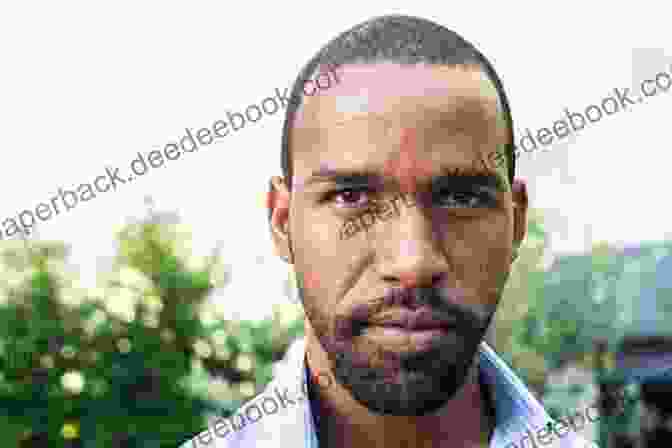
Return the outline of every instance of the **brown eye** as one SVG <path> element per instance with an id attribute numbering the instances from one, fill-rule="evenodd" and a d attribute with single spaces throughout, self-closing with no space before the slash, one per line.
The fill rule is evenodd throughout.
<path id="1" fill-rule="evenodd" d="M 473 208 L 492 207 L 496 201 L 489 195 L 484 192 L 447 191 L 441 192 L 439 202 L 441 207 L 454 208 Z"/>
<path id="2" fill-rule="evenodd" d="M 369 200 L 368 191 L 364 190 L 350 189 L 346 189 L 344 190 L 337 191 L 330 194 L 330 199 L 335 199 L 337 204 L 347 206 L 359 207 L 367 204 Z"/>

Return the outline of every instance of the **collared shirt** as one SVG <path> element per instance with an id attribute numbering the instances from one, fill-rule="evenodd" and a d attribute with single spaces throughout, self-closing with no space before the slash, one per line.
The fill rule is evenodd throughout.
<path id="1" fill-rule="evenodd" d="M 289 350 L 276 375 L 263 392 L 246 403 L 232 417 L 215 419 L 205 431 L 184 444 L 179 448 L 283 448 L 287 447 L 306 448 L 319 448 L 315 420 L 308 396 L 308 371 L 305 360 L 305 340 L 299 340 Z M 488 448 L 550 447 L 555 448 L 579 448 L 598 447 L 593 443 L 589 443 L 574 432 L 569 424 L 552 420 L 543 407 L 532 395 L 520 380 L 486 343 L 482 342 L 479 348 L 479 372 L 481 380 L 487 385 L 488 400 L 494 407 L 494 428 Z"/>

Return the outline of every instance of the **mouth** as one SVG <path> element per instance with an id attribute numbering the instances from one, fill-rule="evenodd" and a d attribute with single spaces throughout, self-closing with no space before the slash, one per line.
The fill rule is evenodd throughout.
<path id="1" fill-rule="evenodd" d="M 389 312 L 368 320 L 364 327 L 364 332 L 369 336 L 391 342 L 408 343 L 415 345 L 426 345 L 438 338 L 442 338 L 455 333 L 459 322 L 455 317 L 437 313 L 427 309 L 421 309 L 415 311 L 405 310 L 398 312 Z"/>
<path id="2" fill-rule="evenodd" d="M 415 310 L 409 310 L 391 311 L 383 313 L 368 320 L 368 324 L 374 326 L 397 328 L 408 331 L 445 330 L 454 329 L 458 322 L 457 318 L 452 315 L 447 315 L 444 313 L 439 313 L 427 308 L 423 308 Z"/>
<path id="3" fill-rule="evenodd" d="M 427 352 L 447 343 L 451 339 L 451 345 L 457 341 L 453 340 L 457 335 L 457 333 L 445 328 L 421 329 L 409 329 L 405 327 L 377 325 L 373 325 L 365 328 L 362 334 L 365 338 L 369 338 L 378 345 L 386 348 L 386 351 L 393 353 L 395 352 L 406 353 L 412 352 L 417 353 Z"/>

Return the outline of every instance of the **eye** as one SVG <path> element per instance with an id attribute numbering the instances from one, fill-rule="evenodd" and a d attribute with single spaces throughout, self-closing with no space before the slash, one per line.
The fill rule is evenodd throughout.
<path id="1" fill-rule="evenodd" d="M 367 205 L 369 201 L 369 191 L 365 189 L 343 189 L 327 193 L 325 200 L 334 201 L 338 204 L 347 207 L 361 207 Z"/>
<path id="2" fill-rule="evenodd" d="M 456 208 L 474 208 L 491 207 L 496 205 L 496 199 L 489 193 L 485 191 L 462 191 L 445 190 L 437 192 L 436 201 L 441 207 Z"/>

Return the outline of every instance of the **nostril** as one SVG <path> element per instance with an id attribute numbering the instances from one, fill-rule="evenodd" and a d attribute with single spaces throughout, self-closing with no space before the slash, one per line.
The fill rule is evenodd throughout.
<path id="1" fill-rule="evenodd" d="M 445 275 L 441 273 L 438 273 L 432 276 L 431 285 L 434 287 L 438 287 L 442 284 L 445 279 Z"/>

